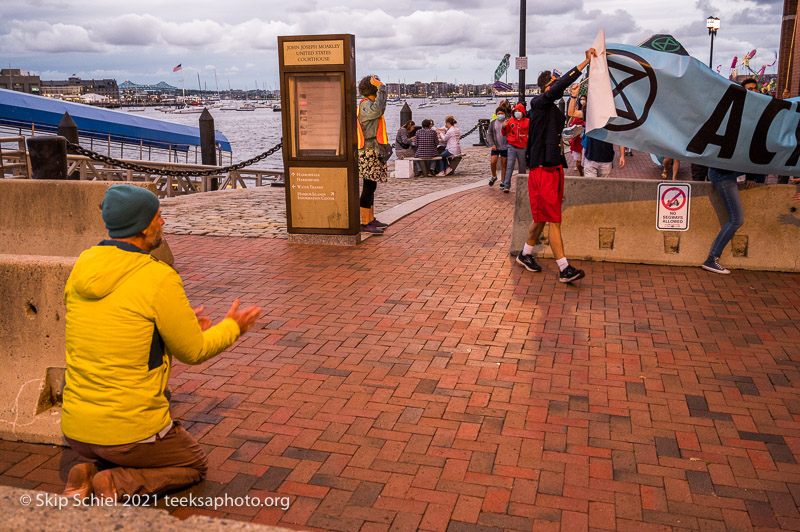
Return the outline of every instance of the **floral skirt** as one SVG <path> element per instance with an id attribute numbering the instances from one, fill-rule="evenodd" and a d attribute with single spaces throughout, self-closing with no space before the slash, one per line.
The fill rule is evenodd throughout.
<path id="1" fill-rule="evenodd" d="M 377 150 L 370 148 L 359 150 L 358 157 L 358 163 L 359 177 L 368 180 L 378 182 L 387 182 L 387 165 L 382 159 L 380 154 Z"/>

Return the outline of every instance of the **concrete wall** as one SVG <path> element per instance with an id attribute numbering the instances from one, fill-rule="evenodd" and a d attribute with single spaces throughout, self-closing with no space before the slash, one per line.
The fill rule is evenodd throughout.
<path id="1" fill-rule="evenodd" d="M 0 321 L 0 363 L 3 367 L 3 377 L 0 381 L 0 440 L 61 444 L 60 409 L 53 409 L 37 416 L 39 402 L 48 368 L 65 366 L 65 306 L 63 300 L 64 286 L 76 259 L 71 257 L 20 256 L 0 255 L 0 311 L 3 317 Z"/>
<path id="2" fill-rule="evenodd" d="M 599 178 L 567 177 L 565 187 L 562 227 L 566 256 L 570 258 L 600 261 L 698 266 L 706 259 L 711 244 L 728 217 L 721 199 L 711 183 L 693 182 L 690 209 L 690 228 L 685 232 L 656 230 L 657 181 Z M 800 213 L 792 199 L 795 189 L 793 185 L 769 185 L 740 191 L 746 220 L 719 260 L 726 267 L 737 269 L 788 271 L 800 271 L 800 253 L 797 248 L 800 237 Z M 528 196 L 527 175 L 516 175 L 515 211 L 510 253 L 515 256 L 522 248 L 532 219 Z M 539 256 L 552 257 L 549 247 L 539 245 L 534 252 Z"/>
<path id="3" fill-rule="evenodd" d="M 61 444 L 60 407 L 54 405 L 50 386 L 57 387 L 59 370 L 65 366 L 65 306 L 63 300 L 64 287 L 78 254 L 108 237 L 101 216 L 100 206 L 106 190 L 116 182 L 97 182 L 0 179 L 0 364 L 3 368 L 3 376 L 0 380 L 0 439 L 41 443 Z M 153 255 L 171 264 L 174 258 L 165 242 Z M 137 184 L 149 188 L 155 193 L 155 185 Z"/>
<path id="4" fill-rule="evenodd" d="M 107 188 L 119 182 L 12 179 L 0 179 L 0 254 L 15 254 L 77 257 L 82 251 L 97 244 L 100 240 L 108 238 L 101 215 L 100 207 Z M 168 246 L 163 245 L 152 254 L 170 264 L 174 262 Z M 143 186 L 156 193 L 155 185 L 130 183 L 139 186 Z"/>

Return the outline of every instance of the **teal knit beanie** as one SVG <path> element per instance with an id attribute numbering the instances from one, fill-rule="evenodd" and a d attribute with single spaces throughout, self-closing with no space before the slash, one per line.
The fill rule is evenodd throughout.
<path id="1" fill-rule="evenodd" d="M 129 185 L 118 185 L 108 188 L 102 203 L 102 216 L 110 238 L 123 238 L 135 235 L 145 230 L 150 224 L 159 210 L 159 201 L 156 195 L 145 188 Z"/>

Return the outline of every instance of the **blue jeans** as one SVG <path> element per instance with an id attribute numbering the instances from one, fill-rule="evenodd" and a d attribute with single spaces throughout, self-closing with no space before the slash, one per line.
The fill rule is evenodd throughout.
<path id="1" fill-rule="evenodd" d="M 449 151 L 445 149 L 440 155 L 441 159 L 438 166 L 440 172 L 446 171 L 449 165 L 447 158 L 454 156 Z"/>
<path id="2" fill-rule="evenodd" d="M 708 170 L 708 177 L 713 184 L 720 195 L 728 215 L 728 221 L 722 227 L 711 247 L 709 255 L 716 257 L 720 257 L 724 249 L 730 241 L 736 232 L 742 225 L 744 220 L 743 211 L 737 180 L 737 177 L 742 173 L 710 168 Z"/>
<path id="3" fill-rule="evenodd" d="M 520 148 L 509 144 L 508 147 L 508 160 L 505 178 L 503 184 L 507 187 L 511 187 L 511 178 L 513 172 L 515 161 L 518 163 L 519 169 L 519 173 L 526 173 L 527 170 L 526 165 L 526 148 Z"/>

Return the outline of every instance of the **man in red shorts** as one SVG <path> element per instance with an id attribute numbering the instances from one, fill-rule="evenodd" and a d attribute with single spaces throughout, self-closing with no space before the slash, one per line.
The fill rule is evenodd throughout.
<path id="1" fill-rule="evenodd" d="M 546 224 L 550 223 L 549 237 L 551 249 L 560 270 L 558 281 L 564 283 L 570 283 L 585 276 L 585 272 L 570 266 L 565 256 L 561 232 L 561 211 L 564 188 L 564 167 L 566 163 L 564 157 L 561 136 L 565 121 L 565 116 L 555 103 L 563 97 L 565 90 L 579 78 L 583 69 L 589 64 L 591 57 L 597 55 L 595 49 L 589 48 L 584 61 L 559 78 L 552 77 L 549 71 L 541 73 L 537 82 L 543 93 L 531 100 L 530 117 L 530 134 L 528 144 L 528 157 L 530 170 L 528 184 L 531 209 L 533 219 L 526 242 L 516 261 L 529 271 L 538 272 L 542 269 L 531 254 Z"/>

